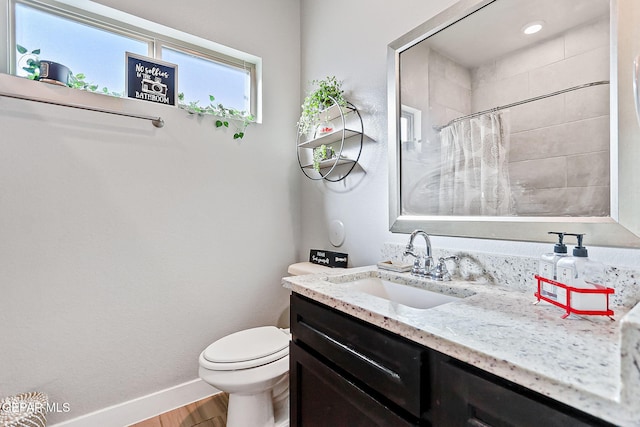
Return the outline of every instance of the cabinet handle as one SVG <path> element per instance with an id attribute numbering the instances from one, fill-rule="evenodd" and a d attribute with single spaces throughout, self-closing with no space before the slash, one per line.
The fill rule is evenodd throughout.
<path id="1" fill-rule="evenodd" d="M 474 417 L 467 420 L 467 422 L 466 426 L 469 427 L 493 427 L 481 421 Z"/>
<path id="2" fill-rule="evenodd" d="M 332 337 L 317 329 L 305 322 L 300 320 L 299 324 L 307 328 L 324 339 L 341 348 L 341 349 L 358 358 L 364 362 L 372 366 L 397 380 L 400 380 L 400 375 L 370 358 L 356 351 L 344 344 L 338 341 Z"/>

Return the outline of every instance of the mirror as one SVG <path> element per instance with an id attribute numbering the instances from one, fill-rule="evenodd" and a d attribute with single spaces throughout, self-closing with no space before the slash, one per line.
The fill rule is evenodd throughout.
<path id="1" fill-rule="evenodd" d="M 388 57 L 390 188 L 390 229 L 394 232 L 409 232 L 419 227 L 435 235 L 538 241 L 551 241 L 546 231 L 585 232 L 587 245 L 640 247 L 640 205 L 631 186 L 639 181 L 640 175 L 631 164 L 640 157 L 634 138 L 640 136 L 633 101 L 633 60 L 640 43 L 632 41 L 640 9 L 632 0 L 585 0 L 578 2 L 559 2 L 555 0 L 463 0 L 390 44 Z M 538 25 L 539 31 L 527 34 L 529 25 Z"/>

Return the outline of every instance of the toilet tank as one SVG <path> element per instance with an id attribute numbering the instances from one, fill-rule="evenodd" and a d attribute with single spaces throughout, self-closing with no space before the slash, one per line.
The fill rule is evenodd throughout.
<path id="1" fill-rule="evenodd" d="M 290 265 L 288 268 L 288 273 L 293 276 L 296 276 L 310 274 L 316 274 L 325 272 L 329 272 L 336 273 L 346 269 L 340 268 L 333 268 L 309 262 L 300 262 Z"/>

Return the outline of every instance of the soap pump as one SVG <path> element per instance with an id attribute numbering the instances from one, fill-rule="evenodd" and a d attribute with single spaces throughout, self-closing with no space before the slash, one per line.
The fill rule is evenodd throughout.
<path id="1" fill-rule="evenodd" d="M 567 248 L 563 241 L 565 233 L 563 232 L 548 232 L 548 234 L 554 234 L 558 236 L 558 241 L 554 246 L 553 252 L 543 254 L 539 262 L 539 274 L 542 278 L 557 280 L 557 264 L 559 260 L 567 256 Z M 546 282 L 542 282 L 540 289 L 541 296 L 557 301 L 560 299 L 566 300 L 566 293 L 565 291 L 550 283 Z"/>
<path id="2" fill-rule="evenodd" d="M 563 241 L 565 233 L 563 232 L 548 232 L 548 234 L 554 234 L 558 236 L 558 241 L 554 246 L 553 253 L 546 253 L 541 256 L 539 267 L 539 275 L 545 278 L 556 280 L 557 278 L 557 264 L 560 259 L 567 256 L 567 248 Z"/>
<path id="3" fill-rule="evenodd" d="M 605 278 L 605 268 L 603 264 L 599 262 L 591 260 L 588 256 L 588 252 L 587 248 L 583 246 L 583 240 L 584 234 L 575 234 L 565 233 L 565 235 L 571 235 L 577 237 L 577 245 L 573 250 L 573 256 L 560 259 L 557 264 L 557 280 L 573 288 L 586 289 L 606 289 L 603 285 Z M 605 310 L 607 305 L 606 295 L 600 294 L 573 292 L 571 299 L 571 306 L 576 309 L 583 310 Z"/>

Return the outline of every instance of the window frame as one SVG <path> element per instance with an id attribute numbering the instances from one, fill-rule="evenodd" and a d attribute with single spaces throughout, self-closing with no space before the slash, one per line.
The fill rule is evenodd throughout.
<path id="1" fill-rule="evenodd" d="M 7 43 L 0 46 L 0 71 L 15 76 L 17 67 L 15 5 L 19 3 L 90 26 L 148 43 L 148 56 L 162 61 L 162 48 L 166 47 L 184 53 L 244 70 L 249 72 L 249 92 L 244 94 L 249 96 L 249 113 L 256 117 L 256 122 L 261 123 L 261 90 L 262 58 L 168 27 L 148 21 L 144 19 L 91 1 L 61 0 L 0 0 L 0 27 L 6 24 Z"/>

